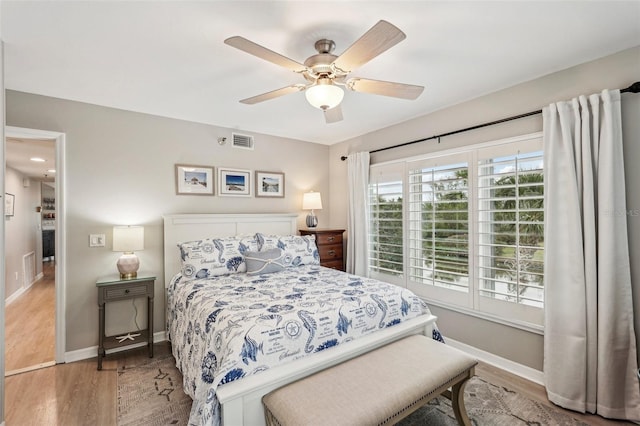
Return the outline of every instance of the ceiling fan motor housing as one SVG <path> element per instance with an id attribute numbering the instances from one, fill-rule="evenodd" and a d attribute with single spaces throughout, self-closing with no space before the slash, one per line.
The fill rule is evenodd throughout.
<path id="1" fill-rule="evenodd" d="M 328 53 L 320 53 L 310 57 L 305 60 L 304 65 L 313 71 L 303 73 L 305 78 L 310 81 L 314 81 L 320 77 L 334 77 L 334 73 L 331 67 L 331 65 L 338 56 Z"/>

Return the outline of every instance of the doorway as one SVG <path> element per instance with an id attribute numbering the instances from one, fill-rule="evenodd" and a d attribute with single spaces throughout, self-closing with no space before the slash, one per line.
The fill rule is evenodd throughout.
<path id="1" fill-rule="evenodd" d="M 64 316 L 65 272 L 64 158 L 65 138 L 63 133 L 6 126 L 5 131 L 7 149 L 5 183 L 13 173 L 13 187 L 18 186 L 19 176 L 24 175 L 21 182 L 22 186 L 14 191 L 22 194 L 21 200 L 15 199 L 22 217 L 16 217 L 14 224 L 5 221 L 5 231 L 6 257 L 14 245 L 8 240 L 12 238 L 6 228 L 10 225 L 19 226 L 22 233 L 20 238 L 32 240 L 23 253 L 14 254 L 12 268 L 21 270 L 15 275 L 22 279 L 21 288 L 7 291 L 9 286 L 16 283 L 5 282 L 6 303 L 5 314 L 5 376 L 58 363 L 65 362 L 65 320 Z M 43 164 L 41 177 L 13 170 L 9 140 L 17 140 L 27 145 L 35 141 L 48 142 L 53 149 L 53 155 L 48 164 Z M 55 236 L 53 244 L 48 247 L 48 256 L 44 256 L 44 235 Z M 6 275 L 12 280 L 14 272 L 7 268 Z M 35 263 L 35 271 L 30 270 Z M 20 359 L 15 362 L 11 359 Z"/>

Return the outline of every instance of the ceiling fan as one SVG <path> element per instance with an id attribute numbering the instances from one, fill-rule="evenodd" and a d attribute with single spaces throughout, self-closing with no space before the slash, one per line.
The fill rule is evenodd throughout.
<path id="1" fill-rule="evenodd" d="M 422 86 L 368 79 L 357 77 L 346 78 L 353 70 L 363 65 L 406 38 L 402 31 L 387 21 L 381 20 L 370 29 L 339 56 L 332 54 L 335 47 L 334 41 L 326 39 L 317 40 L 314 47 L 318 52 L 300 63 L 277 53 L 240 36 L 231 37 L 225 40 L 226 44 L 302 75 L 307 80 L 306 84 L 294 84 L 239 101 L 245 104 L 254 104 L 292 93 L 304 91 L 307 99 L 311 105 L 323 110 L 327 124 L 343 120 L 340 104 L 344 95 L 343 87 L 353 91 L 413 100 L 417 98 L 424 90 Z"/>

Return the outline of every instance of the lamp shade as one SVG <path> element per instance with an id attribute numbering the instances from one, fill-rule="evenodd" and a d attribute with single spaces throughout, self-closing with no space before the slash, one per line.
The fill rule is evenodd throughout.
<path id="1" fill-rule="evenodd" d="M 323 209 L 322 208 L 321 194 L 318 192 L 308 192 L 303 194 L 303 199 L 302 208 L 305 210 Z"/>
<path id="2" fill-rule="evenodd" d="M 120 252 L 132 252 L 142 250 L 144 249 L 144 227 L 140 226 L 115 226 L 113 229 L 113 251 Z"/>
<path id="3" fill-rule="evenodd" d="M 340 104 L 344 96 L 344 91 L 339 87 L 332 84 L 318 84 L 305 90 L 305 96 L 308 102 L 315 107 L 324 110 L 330 109 Z"/>

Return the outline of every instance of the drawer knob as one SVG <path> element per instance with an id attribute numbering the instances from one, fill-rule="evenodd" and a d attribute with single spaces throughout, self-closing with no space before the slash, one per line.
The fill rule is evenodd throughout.
<path id="1" fill-rule="evenodd" d="M 130 290 L 129 289 L 125 289 L 125 294 L 129 294 L 130 292 Z"/>
<path id="2" fill-rule="evenodd" d="M 335 256 L 335 252 L 336 254 L 335 250 L 329 250 L 328 253 L 329 256 Z"/>
<path id="3" fill-rule="evenodd" d="M 329 242 L 330 242 L 334 241 L 335 237 L 334 236 L 330 236 L 327 238 Z"/>

